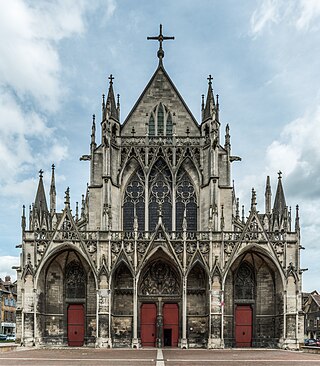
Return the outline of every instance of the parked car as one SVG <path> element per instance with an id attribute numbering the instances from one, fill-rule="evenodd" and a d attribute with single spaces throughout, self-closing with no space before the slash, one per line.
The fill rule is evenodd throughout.
<path id="1" fill-rule="evenodd" d="M 7 334 L 7 336 L 6 340 L 13 341 L 17 340 L 16 339 L 16 338 L 15 334 Z"/>
<path id="2" fill-rule="evenodd" d="M 318 341 L 314 339 L 305 339 L 305 346 L 319 346 L 320 344 L 320 342 L 316 342 Z"/>
<path id="3" fill-rule="evenodd" d="M 5 334 L 0 334 L 0 340 L 6 340 L 7 339 L 7 335 Z"/>

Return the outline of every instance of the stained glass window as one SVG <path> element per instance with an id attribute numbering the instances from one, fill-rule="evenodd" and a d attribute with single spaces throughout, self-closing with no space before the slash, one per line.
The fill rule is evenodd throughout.
<path id="1" fill-rule="evenodd" d="M 123 208 L 123 231 L 132 231 L 134 227 L 134 223 L 135 217 L 137 218 L 138 228 L 139 231 L 145 231 L 145 209 L 144 198 L 145 190 L 144 177 L 144 173 L 140 167 L 133 175 L 127 185 L 125 192 Z"/>
<path id="2" fill-rule="evenodd" d="M 161 102 L 158 108 L 157 121 L 157 131 L 159 136 L 162 136 L 164 133 L 164 111 Z"/>
<path id="3" fill-rule="evenodd" d="M 240 300 L 254 300 L 254 292 L 255 294 L 254 287 L 254 276 L 252 268 L 247 263 L 243 262 L 240 266 L 237 272 L 235 280 L 235 299 Z"/>
<path id="4" fill-rule="evenodd" d="M 169 111 L 167 107 L 161 103 L 159 105 L 155 106 L 153 110 L 150 114 L 148 130 L 149 132 L 149 136 L 172 136 L 173 130 L 173 126 L 172 115 Z"/>
<path id="5" fill-rule="evenodd" d="M 152 113 L 149 120 L 149 134 L 150 136 L 154 136 L 155 134 L 155 121 Z"/>
<path id="6" fill-rule="evenodd" d="M 154 165 L 150 173 L 149 180 L 149 230 L 154 230 L 157 222 L 158 222 L 159 213 L 161 210 L 163 223 L 168 231 L 172 230 L 172 182 L 171 173 L 169 169 L 164 160 L 160 157 Z"/>
<path id="7" fill-rule="evenodd" d="M 166 136 L 172 136 L 172 128 L 173 130 L 172 120 L 171 113 L 169 113 L 167 118 L 166 125 Z"/>
<path id="8" fill-rule="evenodd" d="M 76 299 L 85 298 L 85 293 L 86 293 L 85 289 L 86 279 L 85 273 L 82 266 L 79 262 L 75 261 L 71 261 L 68 265 L 66 269 L 66 298 L 73 299 L 78 298 Z"/>
<path id="9" fill-rule="evenodd" d="M 191 180 L 188 174 L 184 169 L 180 169 L 177 179 L 176 192 L 176 230 L 180 232 L 183 228 L 184 215 L 186 217 L 187 231 L 197 231 L 197 200 L 195 190 Z"/>

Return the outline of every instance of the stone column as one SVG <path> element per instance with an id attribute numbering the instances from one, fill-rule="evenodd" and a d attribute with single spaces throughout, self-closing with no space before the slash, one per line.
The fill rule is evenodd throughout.
<path id="1" fill-rule="evenodd" d="M 187 280 L 185 276 L 183 276 L 182 283 L 183 288 L 182 295 L 182 331 L 181 348 L 188 348 L 187 335 Z"/>
<path id="2" fill-rule="evenodd" d="M 137 280 L 136 275 L 133 280 L 134 280 L 133 299 L 133 331 L 132 348 L 139 348 L 140 346 L 139 340 L 138 337 L 138 299 L 137 292 L 138 294 L 137 284 Z"/>
<path id="3" fill-rule="evenodd" d="M 158 299 L 158 312 L 156 324 L 156 328 L 157 335 L 156 344 L 157 348 L 162 348 L 163 327 L 163 323 L 162 306 L 162 299 L 160 296 Z"/>

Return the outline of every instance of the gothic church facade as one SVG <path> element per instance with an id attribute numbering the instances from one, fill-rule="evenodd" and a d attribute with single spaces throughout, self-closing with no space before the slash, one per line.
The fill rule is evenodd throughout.
<path id="1" fill-rule="evenodd" d="M 266 185 L 264 214 L 256 209 L 256 192 L 252 190 L 251 206 L 247 216 L 239 204 L 231 178 L 231 163 L 241 159 L 231 153 L 229 125 L 222 132 L 218 97 L 214 95 L 210 76 L 206 100 L 202 99 L 202 114 L 200 123 L 194 117 L 164 68 L 162 42 L 165 38 L 160 27 L 158 59 L 158 67 L 126 119 L 120 124 L 120 105 L 114 94 L 113 76 L 111 77 L 108 93 L 102 104 L 101 139 L 97 144 L 95 117 L 92 123 L 90 153 L 81 157 L 90 163 L 90 180 L 80 208 L 76 207 L 75 214 L 71 212 L 69 188 L 65 194 L 65 206 L 61 213 L 56 211 L 55 171 L 53 166 L 48 208 L 41 170 L 35 201 L 30 208 L 28 221 L 23 211 L 22 224 L 21 262 L 18 268 L 17 341 L 24 345 L 56 345 L 110 347 L 205 347 L 210 348 L 233 347 L 276 347 L 297 348 L 303 337 L 303 318 L 301 307 L 300 233 L 298 207 L 293 215 L 286 202 L 280 173 L 273 205 L 269 176 Z"/>

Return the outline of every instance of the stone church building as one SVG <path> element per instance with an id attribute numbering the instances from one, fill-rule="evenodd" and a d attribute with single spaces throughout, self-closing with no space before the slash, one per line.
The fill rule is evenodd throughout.
<path id="1" fill-rule="evenodd" d="M 214 95 L 211 75 L 208 84 L 207 96 L 202 98 L 202 115 L 199 122 L 193 115 L 164 67 L 162 42 L 173 37 L 163 37 L 161 26 L 159 36 L 149 38 L 159 40 L 158 66 L 128 116 L 121 122 L 119 97 L 115 97 L 113 79 L 111 75 L 107 96 L 102 100 L 102 117 L 99 126 L 93 116 L 89 154 L 81 157 L 90 163 L 90 181 L 79 208 L 71 210 L 69 187 L 66 191 L 63 212 L 56 212 L 55 170 L 53 165 L 50 192 L 47 200 L 41 170 L 35 199 L 27 215 L 23 209 L 21 260 L 18 268 L 17 341 L 24 345 L 56 345 L 110 347 L 203 347 L 210 348 L 233 347 L 276 347 L 297 348 L 303 337 L 303 316 L 301 310 L 300 232 L 298 208 L 293 210 L 287 206 L 280 172 L 278 177 L 276 191 L 272 200 L 270 177 L 266 178 L 264 213 L 257 210 L 256 193 L 252 190 L 251 207 L 247 213 L 239 203 L 231 176 L 231 164 L 242 159 L 232 154 L 229 127 L 219 120 L 219 97 Z"/>

